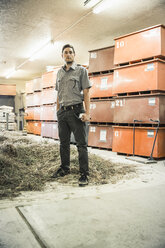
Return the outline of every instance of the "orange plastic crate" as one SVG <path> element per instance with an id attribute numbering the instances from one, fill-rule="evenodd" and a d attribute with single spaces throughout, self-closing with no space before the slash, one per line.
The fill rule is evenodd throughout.
<path id="1" fill-rule="evenodd" d="M 140 63 L 122 67 L 114 69 L 114 75 L 113 86 L 112 90 L 113 94 L 126 93 L 134 92 L 147 91 L 157 90 L 161 91 L 165 91 L 165 85 L 164 81 L 165 75 L 165 61 L 163 61 L 159 59 L 155 59 L 155 60 Z"/>
<path id="2" fill-rule="evenodd" d="M 33 95 L 33 106 L 40 106 L 42 103 L 42 92 L 34 92 Z"/>
<path id="3" fill-rule="evenodd" d="M 16 85 L 14 84 L 0 84 L 0 95 L 8 95 L 15 96 L 16 94 Z"/>
<path id="4" fill-rule="evenodd" d="M 25 119 L 28 120 L 34 120 L 34 108 L 32 107 L 28 107 L 30 108 L 26 108 L 25 111 Z"/>
<path id="5" fill-rule="evenodd" d="M 29 133 L 33 134 L 34 132 L 34 126 L 32 121 L 27 121 L 26 125 L 27 131 L 27 133 Z"/>
<path id="6" fill-rule="evenodd" d="M 41 129 L 41 136 L 43 137 L 52 138 L 53 132 L 53 123 L 49 122 L 42 122 Z"/>
<path id="7" fill-rule="evenodd" d="M 34 120 L 40 120 L 41 118 L 41 108 L 39 105 L 38 107 L 34 107 Z"/>
<path id="8" fill-rule="evenodd" d="M 90 98 L 94 98 L 109 97 L 113 96 L 112 92 L 113 78 L 113 73 L 102 76 L 94 76 L 90 77 L 90 80 L 92 84 L 92 88 L 91 86 L 89 93 L 90 91 Z"/>
<path id="9" fill-rule="evenodd" d="M 30 133 L 38 135 L 41 135 L 41 122 L 39 121 L 27 121 L 27 132 Z"/>
<path id="10" fill-rule="evenodd" d="M 58 128 L 58 124 L 59 123 L 55 122 L 51 125 L 53 125 L 52 130 L 52 138 L 57 139 L 59 139 Z"/>
<path id="11" fill-rule="evenodd" d="M 134 61 L 151 57 L 158 56 L 165 56 L 165 26 L 161 25 L 158 25 L 151 27 L 135 32 L 122 36 L 115 38 L 115 44 L 114 63 L 115 65 L 125 63 L 130 61 Z"/>
<path id="12" fill-rule="evenodd" d="M 143 95 L 124 97 L 118 97 L 114 99 L 114 117 L 113 122 L 116 123 L 133 123 L 135 119 L 136 120 L 140 120 L 144 123 L 151 123 L 150 119 L 157 120 L 159 120 L 161 124 L 165 124 L 165 94 L 161 94 L 157 93 L 159 94 L 153 94 Z"/>
<path id="13" fill-rule="evenodd" d="M 114 58 L 114 46 L 110 46 L 112 47 L 109 47 L 98 49 L 93 50 L 89 51 L 89 67 L 88 71 L 89 73 L 105 71 L 110 70 L 114 67 L 114 62 L 113 64 Z"/>
<path id="14" fill-rule="evenodd" d="M 49 105 L 43 105 L 41 108 L 41 120 L 52 121 L 57 121 L 56 106 L 56 104 L 51 106 Z"/>
<path id="15" fill-rule="evenodd" d="M 25 88 L 26 94 L 34 93 L 33 92 L 33 80 L 26 82 L 26 84 Z"/>
<path id="16" fill-rule="evenodd" d="M 42 94 L 42 104 L 52 104 L 56 103 L 57 99 L 57 91 L 53 88 L 49 88 L 47 89 L 43 89 Z"/>
<path id="17" fill-rule="evenodd" d="M 133 127 L 129 127 L 115 126 L 112 128 L 114 129 L 113 134 L 113 140 L 112 151 L 120 153 L 131 154 L 133 154 Z M 135 155 L 144 156 L 150 156 L 152 149 L 155 135 L 156 131 L 156 128 L 152 127 L 136 127 L 135 130 L 135 149 L 134 153 Z M 160 127 L 158 133 L 157 137 L 153 154 L 154 159 L 155 158 L 160 158 L 165 157 L 165 128 Z"/>
<path id="18" fill-rule="evenodd" d="M 92 100 L 90 104 L 90 118 L 91 116 L 90 122 L 113 122 L 114 109 L 115 105 L 115 101 L 113 100 Z"/>
<path id="19" fill-rule="evenodd" d="M 41 91 L 42 89 L 42 79 L 41 78 L 37 78 L 33 80 L 33 91 Z"/>
<path id="20" fill-rule="evenodd" d="M 39 135 L 41 135 L 41 122 L 40 121 L 37 121 L 33 122 L 34 129 L 33 133 Z"/>
<path id="21" fill-rule="evenodd" d="M 56 81 L 57 73 L 59 69 L 60 68 L 53 70 L 55 71 L 48 72 L 42 75 L 42 88 L 44 88 L 55 87 Z"/>
<path id="22" fill-rule="evenodd" d="M 112 126 L 92 125 L 91 123 L 89 126 L 88 142 L 88 146 L 103 148 L 112 148 L 112 144 L 113 132 Z"/>
<path id="23" fill-rule="evenodd" d="M 29 107 L 30 107 L 34 106 L 34 94 L 29 94 L 27 95 L 26 96 L 26 106 Z"/>

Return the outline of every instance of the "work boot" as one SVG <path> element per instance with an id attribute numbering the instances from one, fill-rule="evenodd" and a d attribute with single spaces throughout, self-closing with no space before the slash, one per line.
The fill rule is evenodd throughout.
<path id="1" fill-rule="evenodd" d="M 82 174 L 79 179 L 79 186 L 84 186 L 88 185 L 88 179 L 87 175 L 83 174 Z"/>
<path id="2" fill-rule="evenodd" d="M 59 167 L 56 172 L 52 175 L 52 178 L 64 177 L 65 175 L 70 174 L 70 170 L 69 169 L 65 170 L 63 168 Z"/>

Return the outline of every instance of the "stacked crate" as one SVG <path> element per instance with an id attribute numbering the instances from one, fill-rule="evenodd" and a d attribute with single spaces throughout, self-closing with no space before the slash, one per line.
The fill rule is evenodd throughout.
<path id="1" fill-rule="evenodd" d="M 16 94 L 16 84 L 0 84 L 0 96 L 15 96 Z"/>
<path id="2" fill-rule="evenodd" d="M 56 107 L 57 93 L 55 90 L 55 86 L 57 73 L 58 69 L 55 69 L 54 71 L 46 73 L 42 76 L 42 89 L 43 87 L 42 96 L 42 101 L 41 116 L 42 124 L 41 129 L 41 133 L 42 137 L 46 137 L 51 138 L 58 139 L 58 127 L 57 122 Z"/>
<path id="3" fill-rule="evenodd" d="M 158 158 L 165 157 L 165 78 L 165 28 L 162 24 L 156 26 L 152 27 L 129 34 L 115 39 L 115 44 L 114 63 L 116 67 L 114 69 L 114 78 L 112 92 L 116 96 L 114 107 L 114 121 L 117 125 L 114 126 L 112 150 L 119 153 L 139 155 L 142 156 L 150 156 L 153 146 L 157 128 L 160 121 L 160 126 L 158 132 L 153 153 L 153 157 Z"/>
<path id="4" fill-rule="evenodd" d="M 111 149 L 112 147 L 113 129 L 112 129 L 114 110 L 114 103 L 112 90 L 113 80 L 113 71 L 114 63 L 113 65 L 114 55 L 114 46 L 110 46 L 112 47 L 108 47 L 96 50 L 89 51 L 89 75 L 92 86 L 90 90 L 90 99 L 91 97 L 90 110 L 91 118 L 89 126 L 88 145 L 92 147 Z"/>
<path id="5" fill-rule="evenodd" d="M 27 132 L 30 133 L 40 135 L 41 133 L 41 128 L 40 111 L 40 107 L 42 103 L 41 101 L 42 83 L 41 78 L 37 78 L 35 79 L 30 81 L 26 83 L 26 107 L 27 107 L 25 111 L 26 115 L 27 125 Z"/>
<path id="6" fill-rule="evenodd" d="M 7 106 L 0 106 L 0 131 L 7 130 L 11 131 L 15 131 L 16 130 L 15 115 L 13 111 L 13 107 Z"/>
<path id="7" fill-rule="evenodd" d="M 57 94 L 55 90 L 56 77 L 58 69 L 59 68 L 57 68 L 52 71 L 44 74 L 43 74 L 41 78 L 38 78 L 30 81 L 26 83 L 26 106 L 27 104 L 26 112 L 27 128 L 27 132 L 33 134 L 40 135 L 43 137 L 48 137 L 58 139 L 58 129 L 57 125 L 56 106 Z"/>

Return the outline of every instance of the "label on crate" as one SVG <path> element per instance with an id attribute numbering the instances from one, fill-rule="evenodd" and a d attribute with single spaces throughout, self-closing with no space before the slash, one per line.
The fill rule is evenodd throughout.
<path id="1" fill-rule="evenodd" d="M 46 124 L 42 123 L 42 127 L 45 127 L 45 125 Z"/>
<path id="2" fill-rule="evenodd" d="M 96 128 L 94 127 L 90 127 L 90 132 L 96 132 Z"/>
<path id="3" fill-rule="evenodd" d="M 38 123 L 33 124 L 37 127 L 38 125 Z"/>
<path id="4" fill-rule="evenodd" d="M 115 106 L 118 107 L 123 107 L 125 104 L 125 99 L 121 100 L 116 100 L 115 102 Z"/>
<path id="5" fill-rule="evenodd" d="M 156 99 L 155 98 L 152 98 L 148 99 L 148 102 L 150 106 L 154 106 L 156 102 Z"/>
<path id="6" fill-rule="evenodd" d="M 154 63 L 151 63 L 147 64 L 147 65 L 145 69 L 145 71 L 153 71 L 154 69 Z"/>
<path id="7" fill-rule="evenodd" d="M 96 52 L 92 52 L 91 55 L 92 60 L 93 59 L 97 58 L 97 53 Z"/>
<path id="8" fill-rule="evenodd" d="M 90 82 L 92 87 L 94 83 L 93 80 L 92 81 L 90 77 Z"/>
<path id="9" fill-rule="evenodd" d="M 105 142 L 106 142 L 106 135 L 107 131 L 105 130 L 100 130 L 100 141 Z"/>
<path id="10" fill-rule="evenodd" d="M 150 137 L 154 137 L 154 131 L 152 130 L 148 130 L 147 132 L 147 136 Z"/>
<path id="11" fill-rule="evenodd" d="M 95 109 L 96 108 L 96 104 L 90 104 L 90 109 Z"/>
<path id="12" fill-rule="evenodd" d="M 118 78 L 119 76 L 119 71 L 115 71 L 114 74 L 114 78 Z"/>
<path id="13" fill-rule="evenodd" d="M 101 83 L 100 88 L 101 90 L 105 90 L 108 89 L 108 84 L 107 83 L 108 79 L 106 76 L 105 78 L 101 78 Z"/>
<path id="14" fill-rule="evenodd" d="M 115 108 L 115 101 L 112 101 L 111 104 L 111 108 Z"/>
<path id="15" fill-rule="evenodd" d="M 124 41 L 120 41 L 120 43 L 118 40 L 117 44 L 116 48 L 117 46 L 117 48 L 124 47 Z"/>
<path id="16" fill-rule="evenodd" d="M 118 137 L 119 136 L 119 132 L 117 131 L 115 131 L 114 135 L 115 133 L 115 137 Z"/>
<path id="17" fill-rule="evenodd" d="M 57 129 L 57 125 L 53 125 L 53 129 Z"/>

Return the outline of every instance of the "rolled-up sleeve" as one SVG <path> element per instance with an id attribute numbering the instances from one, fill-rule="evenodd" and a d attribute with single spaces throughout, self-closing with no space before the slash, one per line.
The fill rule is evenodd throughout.
<path id="1" fill-rule="evenodd" d="M 58 91 L 59 87 L 59 81 L 58 83 L 59 77 L 59 72 L 58 70 L 57 74 L 55 88 L 55 90 Z"/>
<path id="2" fill-rule="evenodd" d="M 89 79 L 87 70 L 85 69 L 87 68 L 82 67 L 81 76 L 81 82 L 82 90 L 87 89 L 85 88 L 90 88 L 92 85 Z"/>

